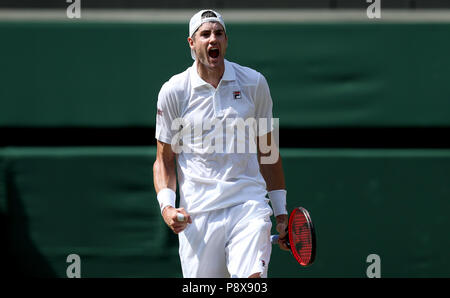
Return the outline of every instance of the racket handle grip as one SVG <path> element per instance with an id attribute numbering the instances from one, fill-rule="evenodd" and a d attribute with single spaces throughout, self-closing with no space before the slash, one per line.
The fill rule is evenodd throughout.
<path id="1" fill-rule="evenodd" d="M 272 244 L 278 244 L 279 235 L 271 235 L 270 239 Z"/>
<path id="2" fill-rule="evenodd" d="M 185 216 L 181 213 L 177 213 L 177 221 L 182 222 L 186 221 L 185 220 Z"/>

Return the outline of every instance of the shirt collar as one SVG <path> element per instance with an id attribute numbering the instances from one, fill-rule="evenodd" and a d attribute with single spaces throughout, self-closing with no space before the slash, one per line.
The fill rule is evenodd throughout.
<path id="1" fill-rule="evenodd" d="M 224 58 L 225 69 L 224 74 L 222 78 L 223 81 L 232 81 L 236 80 L 235 71 L 233 66 L 230 62 L 225 59 Z"/>
<path id="2" fill-rule="evenodd" d="M 194 61 L 194 62 L 190 70 L 190 75 L 192 87 L 195 88 L 201 86 L 209 84 L 203 80 L 198 74 L 197 69 L 197 61 Z M 235 71 L 233 66 L 228 60 L 224 59 L 225 70 L 223 75 L 221 81 L 234 81 L 236 78 Z"/>

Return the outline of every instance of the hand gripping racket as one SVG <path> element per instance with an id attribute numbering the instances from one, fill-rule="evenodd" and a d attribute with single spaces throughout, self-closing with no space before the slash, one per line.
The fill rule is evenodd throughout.
<path id="1" fill-rule="evenodd" d="M 287 245 L 291 250 L 291 252 L 299 264 L 303 266 L 309 266 L 314 262 L 316 251 L 316 240 L 314 228 L 309 213 L 305 208 L 297 207 L 291 212 L 287 229 L 288 237 Z M 272 235 L 271 240 L 272 244 L 278 244 L 279 235 Z"/>

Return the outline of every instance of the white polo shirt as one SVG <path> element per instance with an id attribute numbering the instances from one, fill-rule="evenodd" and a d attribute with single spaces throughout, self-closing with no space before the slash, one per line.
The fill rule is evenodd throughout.
<path id="1" fill-rule="evenodd" d="M 225 71 L 217 89 L 198 76 L 196 62 L 185 71 L 174 76 L 163 85 L 158 96 L 155 138 L 161 142 L 179 145 L 171 148 L 177 153 L 177 164 L 178 182 L 180 189 L 180 206 L 192 214 L 215 210 L 232 206 L 251 200 L 266 200 L 266 184 L 259 170 L 256 148 L 250 145 L 256 143 L 256 135 L 263 135 L 272 129 L 270 122 L 272 118 L 272 100 L 267 82 L 263 75 L 254 70 L 225 60 Z M 244 135 L 237 133 L 238 122 L 250 124 L 253 118 L 257 124 L 264 119 L 268 125 L 258 126 L 252 135 L 249 127 Z"/>

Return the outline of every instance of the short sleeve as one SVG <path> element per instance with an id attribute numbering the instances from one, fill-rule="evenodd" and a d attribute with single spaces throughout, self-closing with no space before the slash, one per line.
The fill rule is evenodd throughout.
<path id="1" fill-rule="evenodd" d="M 178 114 L 177 102 L 176 97 L 173 92 L 170 92 L 170 89 L 167 83 L 162 86 L 162 87 L 159 93 L 158 98 L 157 104 L 156 123 L 155 138 L 160 141 L 166 143 L 171 144 L 172 139 L 177 130 L 172 130 L 172 126 L 173 120 L 178 118 Z"/>
<path id="2" fill-rule="evenodd" d="M 261 73 L 259 76 L 256 88 L 255 99 L 255 117 L 257 121 L 258 125 L 258 136 L 262 136 L 272 131 L 273 130 L 272 119 L 272 107 L 273 105 L 268 84 L 265 78 Z"/>

